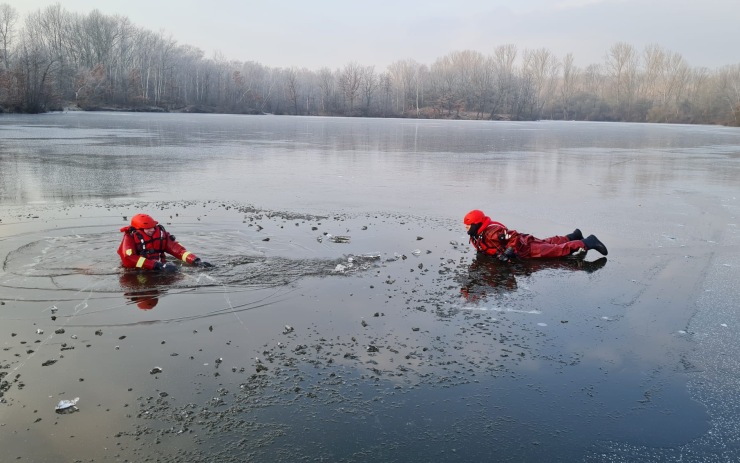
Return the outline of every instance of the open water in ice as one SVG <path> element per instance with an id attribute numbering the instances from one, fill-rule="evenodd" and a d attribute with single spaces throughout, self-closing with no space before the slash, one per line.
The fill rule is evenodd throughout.
<path id="1" fill-rule="evenodd" d="M 739 241 L 740 131 L 731 128 L 636 124 L 382 120 L 253 116 L 103 113 L 68 113 L 33 116 L 0 116 L 0 448 L 11 461 L 552 461 L 573 462 L 734 461 L 740 459 L 740 386 Z M 460 218 L 471 208 L 480 208 L 510 227 L 540 236 L 568 233 L 576 227 L 598 236 L 610 249 L 606 259 L 591 251 L 585 261 L 520 262 L 508 266 L 476 257 L 466 241 Z M 183 266 L 175 276 L 123 271 L 116 254 L 121 229 L 137 211 L 151 213 L 190 250 L 217 266 L 209 270 Z M 57 414 L 58 403 L 78 398 L 77 405 Z"/>

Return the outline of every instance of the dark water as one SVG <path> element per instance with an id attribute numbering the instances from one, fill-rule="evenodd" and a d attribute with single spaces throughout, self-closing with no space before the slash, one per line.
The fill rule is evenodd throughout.
<path id="1" fill-rule="evenodd" d="M 218 116 L 72 113 L 0 117 L 0 394 L 0 445 L 9 461 L 320 461 L 731 461 L 738 458 L 738 313 L 740 132 L 730 128 L 586 123 L 511 123 Z M 576 227 L 599 236 L 610 248 L 607 260 L 590 252 L 585 262 L 529 262 L 506 266 L 476 258 L 466 242 L 460 219 L 471 208 L 481 208 L 510 227 L 541 236 L 568 233 Z M 213 271 L 185 268 L 174 277 L 123 272 L 115 253 L 126 220 L 140 210 L 156 216 L 189 250 L 218 265 Z M 58 400 L 80 398 L 75 413 L 55 414 Z"/>

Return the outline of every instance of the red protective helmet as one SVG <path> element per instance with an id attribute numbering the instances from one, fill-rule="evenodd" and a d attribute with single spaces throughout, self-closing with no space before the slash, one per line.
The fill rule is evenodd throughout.
<path id="1" fill-rule="evenodd" d="M 142 229 L 153 228 L 159 223 L 150 216 L 146 214 L 137 214 L 132 217 L 131 222 L 131 227 L 138 229 Z"/>
<path id="2" fill-rule="evenodd" d="M 464 216 L 464 225 L 470 225 L 478 223 L 482 223 L 485 220 L 486 216 L 481 210 L 472 210 Z"/>

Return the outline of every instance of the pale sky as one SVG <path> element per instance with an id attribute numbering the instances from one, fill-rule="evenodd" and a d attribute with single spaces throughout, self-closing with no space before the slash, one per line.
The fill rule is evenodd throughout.
<path id="1" fill-rule="evenodd" d="M 560 59 L 572 52 L 577 66 L 601 63 L 610 47 L 620 41 L 633 45 L 640 53 L 647 44 L 656 44 L 667 50 L 681 54 L 690 66 L 714 69 L 724 65 L 740 63 L 740 0 L 346 0 L 64 0 L 59 3 L 68 11 L 86 14 L 96 8 L 106 15 L 119 14 L 130 18 L 135 25 L 156 32 L 162 30 L 180 43 L 199 47 L 210 57 L 218 50 L 228 60 L 253 61 L 272 67 L 303 67 L 313 70 L 326 66 L 333 69 L 354 62 L 383 71 L 393 61 L 409 59 L 428 65 L 449 52 L 470 49 L 490 55 L 497 46 L 512 43 L 521 51 L 527 48 L 548 48 Z M 13 6 L 24 17 L 28 13 L 58 2 L 50 0 L 0 0 Z"/>

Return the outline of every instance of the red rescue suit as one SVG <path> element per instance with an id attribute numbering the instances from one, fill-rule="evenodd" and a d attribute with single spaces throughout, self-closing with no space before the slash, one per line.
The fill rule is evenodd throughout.
<path id="1" fill-rule="evenodd" d="M 197 256 L 187 250 L 175 240 L 174 236 L 169 234 L 161 225 L 156 225 L 151 236 L 132 227 L 121 227 L 121 232 L 125 233 L 121 243 L 117 251 L 125 268 L 143 268 L 149 270 L 153 270 L 157 262 L 166 263 L 166 253 L 189 264 L 193 263 Z"/>
<path id="2" fill-rule="evenodd" d="M 544 239 L 540 239 L 528 234 L 521 234 L 515 230 L 508 230 L 502 223 L 492 221 L 487 215 L 483 220 L 477 235 L 471 236 L 470 243 L 480 252 L 484 252 L 492 256 L 502 255 L 507 248 L 513 248 L 516 258 L 556 258 L 569 256 L 582 249 L 587 250 L 582 240 L 570 240 L 565 236 L 555 236 Z"/>

